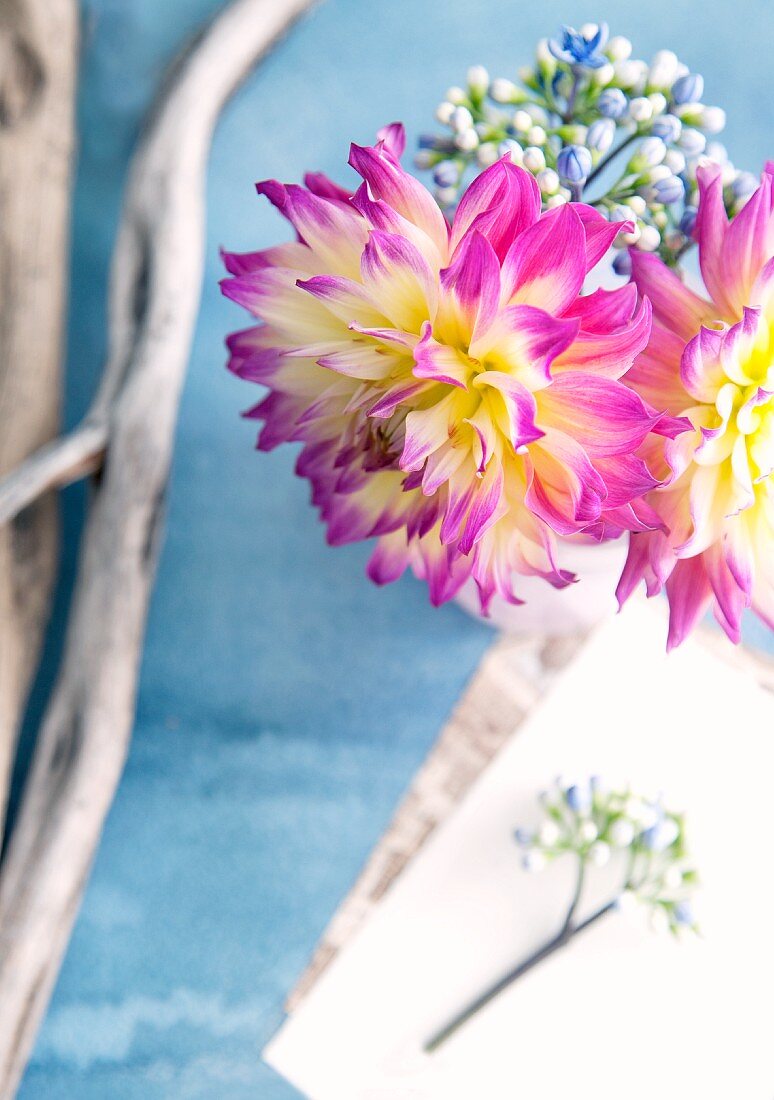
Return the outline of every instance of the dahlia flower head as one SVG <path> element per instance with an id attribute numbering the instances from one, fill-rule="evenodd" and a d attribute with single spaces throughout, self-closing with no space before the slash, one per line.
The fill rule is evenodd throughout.
<path id="1" fill-rule="evenodd" d="M 768 163 L 756 193 L 730 222 L 724 207 L 721 168 L 711 164 L 698 171 L 700 198 L 695 232 L 706 297 L 694 293 L 656 257 L 632 251 L 633 281 L 652 304 L 654 317 L 651 341 L 626 378 L 646 400 L 690 421 L 691 429 L 666 442 L 660 454 L 646 443 L 642 453 L 653 471 L 667 483 L 646 497 L 664 526 L 632 536 L 627 564 L 617 592 L 622 603 L 643 579 L 651 596 L 665 588 L 670 604 L 669 648 L 679 644 L 710 607 L 731 641 L 740 641 L 742 610 L 750 607 L 774 630 L 774 164 Z"/>
<path id="2" fill-rule="evenodd" d="M 376 538 L 367 573 L 377 584 L 396 580 L 408 566 L 427 582 L 432 603 L 448 601 L 471 576 L 477 585 L 484 613 L 494 593 L 519 604 L 517 575 L 536 575 L 561 588 L 576 578 L 558 563 L 556 536 L 607 539 L 626 531 L 653 532 L 663 523 L 644 497 L 659 484 L 639 451 L 646 440 L 656 438 L 655 453 L 686 426 L 620 380 L 649 342 L 652 308 L 633 285 L 581 296 L 584 280 L 628 222 L 610 223 L 589 206 L 571 202 L 544 213 L 535 179 L 504 156 L 472 182 L 449 224 L 427 188 L 400 167 L 404 130 L 396 123 L 381 131 L 375 147 L 352 146 L 349 162 L 364 182 L 351 194 L 318 173 L 305 177 L 305 187 L 268 181 L 256 185 L 296 229 L 297 240 L 251 254 L 225 254 L 224 293 L 250 311 L 261 323 L 229 337 L 230 367 L 238 376 L 269 388 L 266 396 L 244 415 L 264 422 L 257 447 L 265 451 L 290 440 L 302 444 L 295 470 L 308 480 L 331 545 Z"/>

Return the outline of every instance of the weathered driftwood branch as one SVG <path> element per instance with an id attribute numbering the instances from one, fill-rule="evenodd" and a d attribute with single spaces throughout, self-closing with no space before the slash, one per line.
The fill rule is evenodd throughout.
<path id="1" fill-rule="evenodd" d="M 0 478 L 56 433 L 59 419 L 61 347 L 68 255 L 70 169 L 73 141 L 73 107 L 76 64 L 77 0 L 1 0 L 0 17 Z M 50 494 L 38 495 L 30 508 L 17 510 L 13 522 L 0 529 L 0 840 L 19 722 L 37 661 L 56 566 L 57 534 L 56 499 Z"/>
<path id="2" fill-rule="evenodd" d="M 260 56 L 310 4 L 310 0 L 235 0 L 215 21 L 177 66 L 161 105 L 151 121 L 131 171 L 112 272 L 109 362 L 92 422 L 107 418 L 107 443 L 103 475 L 94 493 L 86 528 L 62 667 L 40 731 L 34 760 L 0 879 L 0 1097 L 11 1097 L 20 1078 L 59 967 L 106 814 L 120 776 L 130 738 L 141 644 L 158 551 L 158 540 L 178 402 L 198 306 L 203 256 L 205 171 L 211 133 L 223 103 Z"/>

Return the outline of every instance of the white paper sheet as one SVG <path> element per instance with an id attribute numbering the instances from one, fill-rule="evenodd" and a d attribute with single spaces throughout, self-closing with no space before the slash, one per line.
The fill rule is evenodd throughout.
<path id="1" fill-rule="evenodd" d="M 774 1100 L 774 698 L 694 642 L 666 658 L 662 614 L 648 606 L 633 604 L 592 639 L 520 733 L 511 741 L 393 887 L 374 915 L 331 966 L 264 1053 L 267 1060 L 312 1100 L 643 1100 Z M 695 906 L 705 935 L 700 941 L 680 945 L 622 912 L 607 917 L 514 985 L 432 1057 L 422 1054 L 422 1043 L 470 998 L 556 931 L 572 891 L 572 861 L 558 860 L 538 876 L 522 871 L 512 829 L 537 822 L 536 795 L 557 773 L 600 776 L 613 783 L 629 780 L 645 793 L 664 790 L 669 808 L 686 809 L 691 849 L 704 884 Z M 608 867 L 593 886 L 602 897 Z"/>

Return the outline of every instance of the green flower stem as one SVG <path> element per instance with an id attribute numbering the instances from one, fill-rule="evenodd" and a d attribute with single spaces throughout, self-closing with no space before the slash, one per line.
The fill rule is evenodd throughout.
<path id="1" fill-rule="evenodd" d="M 566 945 L 577 935 L 594 924 L 616 908 L 617 898 L 603 906 L 577 925 L 565 926 L 561 932 L 527 959 L 508 972 L 435 1034 L 424 1046 L 424 1051 L 429 1054 L 435 1052 L 466 1023 L 501 993 L 535 966 Z"/>
<path id="2" fill-rule="evenodd" d="M 585 859 L 580 857 L 574 894 L 563 925 L 559 933 L 525 960 L 510 970 L 433 1035 L 424 1046 L 425 1053 L 433 1053 L 464 1025 L 502 992 L 542 961 L 570 942 L 572 938 L 591 926 L 615 908 L 618 899 L 613 899 L 578 924 L 573 923 L 582 895 L 585 871 Z"/>
<path id="3" fill-rule="evenodd" d="M 637 138 L 641 136 L 638 130 L 635 130 L 604 158 L 599 163 L 589 175 L 586 181 L 586 186 L 592 183 L 598 176 L 621 152 L 632 144 Z"/>

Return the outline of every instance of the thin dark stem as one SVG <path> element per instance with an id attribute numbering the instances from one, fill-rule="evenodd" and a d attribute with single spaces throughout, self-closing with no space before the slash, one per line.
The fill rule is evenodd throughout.
<path id="1" fill-rule="evenodd" d="M 570 92 L 568 96 L 565 110 L 562 117 L 564 122 L 567 123 L 571 122 L 576 99 L 580 84 L 580 74 L 576 72 L 574 75 L 574 81 Z"/>
<path id="2" fill-rule="evenodd" d="M 598 176 L 621 152 L 635 141 L 640 134 L 636 130 L 631 134 L 614 149 L 608 156 L 604 158 L 590 174 L 587 178 L 586 182 L 586 186 L 592 183 Z"/>
<path id="3" fill-rule="evenodd" d="M 574 926 L 565 923 L 561 932 L 527 959 L 508 972 L 430 1038 L 424 1047 L 425 1053 L 433 1053 L 467 1022 L 501 993 L 535 966 L 571 941 L 573 937 L 591 926 L 616 907 L 617 899 L 614 899 Z"/>

